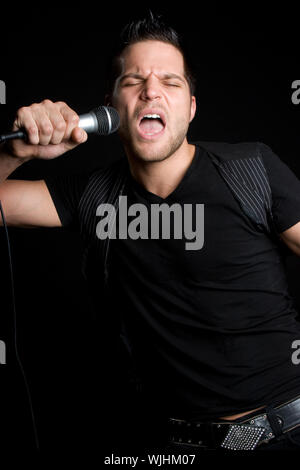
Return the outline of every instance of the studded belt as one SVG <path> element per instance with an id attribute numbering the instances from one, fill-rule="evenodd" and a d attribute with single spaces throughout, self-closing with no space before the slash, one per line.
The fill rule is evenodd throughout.
<path id="1" fill-rule="evenodd" d="M 257 446 L 265 444 L 300 425 L 300 397 L 275 407 L 267 407 L 260 414 L 249 417 L 242 421 L 227 421 L 206 422 L 192 421 L 170 418 L 168 424 L 169 443 L 188 445 L 212 449 L 222 448 L 232 450 L 254 450 Z"/>

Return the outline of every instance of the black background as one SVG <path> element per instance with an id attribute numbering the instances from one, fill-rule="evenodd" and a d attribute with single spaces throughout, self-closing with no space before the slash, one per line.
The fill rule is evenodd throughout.
<path id="1" fill-rule="evenodd" d="M 106 331 L 107 311 L 93 312 L 80 271 L 81 244 L 77 234 L 63 229 L 10 229 L 16 296 L 18 347 L 31 392 L 41 448 L 49 450 L 75 448 L 82 443 L 92 442 L 94 418 L 99 429 L 107 425 L 107 417 L 120 403 L 130 409 L 127 395 L 121 387 L 115 390 L 113 377 L 119 372 L 109 370 L 114 361 L 110 335 Z M 151 8 L 162 15 L 184 35 L 196 66 L 198 83 L 196 95 L 198 110 L 189 132 L 190 140 L 261 141 L 267 144 L 300 176 L 300 144 L 299 125 L 300 107 L 291 103 L 292 82 L 300 78 L 297 32 L 299 27 L 296 11 L 273 8 L 263 12 L 259 7 L 241 8 L 232 12 L 185 2 Z M 17 108 L 46 99 L 65 101 L 80 114 L 103 103 L 105 91 L 105 68 L 111 45 L 124 23 L 145 13 L 146 9 L 135 5 L 112 6 L 74 4 L 68 7 L 59 7 L 50 3 L 43 7 L 1 8 L 1 40 L 0 79 L 6 82 L 7 104 L 0 106 L 0 132 L 9 131 Z M 90 137 L 88 143 L 53 161 L 31 161 L 16 171 L 11 178 L 39 179 L 48 174 L 74 173 L 103 166 L 117 158 L 122 151 L 117 135 L 104 138 Z M 1 315 L 0 322 L 0 339 L 7 341 L 7 366 L 0 366 L 1 381 L 4 389 L 1 407 L 13 415 L 24 398 L 22 381 L 7 372 L 13 368 L 13 329 L 6 242 L 2 228 L 0 234 Z M 291 292 L 298 305 L 300 300 L 298 287 L 299 261 L 294 255 L 286 260 Z M 106 455 L 111 444 L 98 444 L 100 454 Z M 103 416 L 103 422 L 98 420 L 95 405 Z"/>

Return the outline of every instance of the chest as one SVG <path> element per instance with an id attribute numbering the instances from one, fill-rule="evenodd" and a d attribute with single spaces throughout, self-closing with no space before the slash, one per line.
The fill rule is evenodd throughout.
<path id="1" fill-rule="evenodd" d="M 258 231 L 256 227 L 242 210 L 229 189 L 221 178 L 216 175 L 201 182 L 190 185 L 189 191 L 185 191 L 180 197 L 164 201 L 149 202 L 130 191 L 119 207 L 117 216 L 115 238 L 110 241 L 110 258 L 116 261 L 124 275 L 138 278 L 145 277 L 154 280 L 188 279 L 193 280 L 222 278 L 235 275 L 241 270 L 247 268 L 260 261 L 262 256 L 271 248 L 270 241 L 263 232 Z"/>

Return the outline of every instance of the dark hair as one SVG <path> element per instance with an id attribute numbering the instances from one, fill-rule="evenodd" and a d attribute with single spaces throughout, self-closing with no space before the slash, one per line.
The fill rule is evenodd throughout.
<path id="1" fill-rule="evenodd" d="M 185 76 L 189 86 L 191 95 L 195 95 L 196 79 L 193 70 L 192 62 L 187 50 L 184 45 L 183 41 L 177 32 L 170 26 L 165 23 L 160 15 L 155 15 L 150 11 L 147 17 L 130 22 L 122 29 L 118 42 L 116 43 L 109 61 L 108 70 L 107 90 L 109 97 L 112 94 L 115 81 L 120 74 L 120 56 L 126 47 L 135 43 L 148 40 L 155 40 L 167 43 L 172 45 L 180 51 L 183 57 L 184 62 Z"/>

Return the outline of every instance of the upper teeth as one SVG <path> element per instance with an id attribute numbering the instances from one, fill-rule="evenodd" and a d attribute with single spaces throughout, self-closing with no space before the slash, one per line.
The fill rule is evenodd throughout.
<path id="1" fill-rule="evenodd" d="M 147 114 L 142 117 L 144 118 L 151 118 L 155 119 L 159 118 L 160 120 L 160 115 L 156 114 Z"/>

